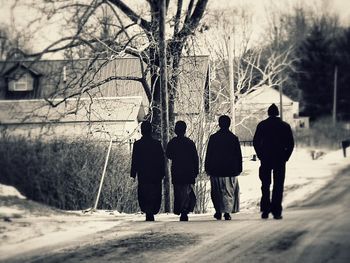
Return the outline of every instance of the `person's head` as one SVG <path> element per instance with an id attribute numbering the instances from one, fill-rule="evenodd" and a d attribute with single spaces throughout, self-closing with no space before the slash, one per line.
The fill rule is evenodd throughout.
<path id="1" fill-rule="evenodd" d="M 141 133 L 144 137 L 145 136 L 151 135 L 152 131 L 152 127 L 150 122 L 148 121 L 143 121 L 141 124 Z"/>
<path id="2" fill-rule="evenodd" d="M 231 122 L 231 121 L 230 117 L 226 115 L 223 115 L 219 117 L 219 127 L 222 129 L 229 129 Z"/>
<path id="3" fill-rule="evenodd" d="M 187 126 L 185 122 L 183 121 L 177 121 L 175 125 L 175 134 L 178 136 L 183 136 L 185 135 Z"/>
<path id="4" fill-rule="evenodd" d="M 277 106 L 273 103 L 268 109 L 268 116 L 277 116 L 279 115 L 279 111 Z"/>

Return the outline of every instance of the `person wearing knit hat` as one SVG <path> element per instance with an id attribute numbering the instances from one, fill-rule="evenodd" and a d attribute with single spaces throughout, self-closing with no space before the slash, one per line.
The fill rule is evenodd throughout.
<path id="1" fill-rule="evenodd" d="M 273 103 L 268 109 L 268 116 L 277 116 L 279 115 L 279 111 L 277 106 Z"/>
<path id="2" fill-rule="evenodd" d="M 266 220 L 269 216 L 269 212 L 273 214 L 274 219 L 282 219 L 282 204 L 285 175 L 285 166 L 291 155 L 294 147 L 294 140 L 291 128 L 289 124 L 283 121 L 278 117 L 279 113 L 278 107 L 273 103 L 267 110 L 268 118 L 260 122 L 257 126 L 253 141 L 253 145 L 257 155 L 261 163 L 259 170 L 259 175 L 262 185 L 261 187 L 262 195 L 260 203 L 261 218 Z M 273 174 L 273 184 L 272 197 L 270 197 L 271 173 Z"/>

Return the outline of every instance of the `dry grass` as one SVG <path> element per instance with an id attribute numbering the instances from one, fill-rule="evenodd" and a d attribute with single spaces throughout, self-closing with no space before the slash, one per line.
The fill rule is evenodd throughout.
<path id="1" fill-rule="evenodd" d="M 24 138 L 15 138 L 4 135 L 0 139 L 0 164 L 1 170 L 0 183 L 11 185 L 17 188 L 23 195 L 32 200 L 62 209 L 77 210 L 92 207 L 95 200 L 106 155 L 106 144 L 80 140 L 76 141 L 56 140 L 45 142 L 38 140 L 28 140 Z M 136 186 L 129 176 L 130 158 L 129 153 L 126 154 L 120 150 L 121 146 L 113 146 L 100 199 L 99 208 L 117 210 L 121 212 L 133 212 L 138 211 Z"/>

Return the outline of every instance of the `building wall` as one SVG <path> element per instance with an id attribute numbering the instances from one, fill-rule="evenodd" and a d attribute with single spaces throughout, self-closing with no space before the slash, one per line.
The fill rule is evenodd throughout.
<path id="1" fill-rule="evenodd" d="M 111 137 L 107 134 L 109 133 L 114 141 L 125 142 L 133 141 L 140 138 L 139 124 L 137 120 L 133 121 L 123 122 L 93 122 L 89 123 L 85 122 L 71 123 L 41 123 L 29 124 L 31 123 L 14 124 L 0 125 L 1 132 L 5 132 L 10 135 L 17 136 L 22 136 L 32 138 L 36 138 L 53 139 L 57 138 L 80 139 L 109 140 Z"/>
<path id="2" fill-rule="evenodd" d="M 241 104 L 237 106 L 236 111 L 236 133 L 241 141 L 251 141 L 255 133 L 256 127 L 258 123 L 268 117 L 267 112 L 268 107 L 272 104 L 266 104 L 262 103 L 260 104 Z M 293 129 L 295 126 L 294 116 L 294 112 L 295 108 L 293 104 L 284 104 L 283 107 L 283 120 L 290 124 Z"/>

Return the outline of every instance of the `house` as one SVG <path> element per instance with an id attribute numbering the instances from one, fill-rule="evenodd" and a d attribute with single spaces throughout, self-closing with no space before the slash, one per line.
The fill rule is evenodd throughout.
<path id="1" fill-rule="evenodd" d="M 128 80 L 129 75 L 135 78 L 141 77 L 139 59 L 129 58 L 107 63 L 100 61 L 93 63 L 89 60 L 77 60 L 73 61 L 61 60 L 25 61 L 1 62 L 0 67 L 1 71 L 0 86 L 0 125 L 1 129 L 16 135 L 43 136 L 47 138 L 58 136 L 73 137 L 83 136 L 97 138 L 106 137 L 108 132 L 114 140 L 121 141 L 134 140 L 140 137 L 137 126 L 147 113 L 148 101 L 146 95 L 138 90 L 142 89 L 142 85 L 136 81 Z M 106 79 L 117 74 L 123 77 L 127 80 L 114 80 L 100 84 Z M 90 87 L 96 87 L 87 94 L 82 90 Z"/>
<path id="2" fill-rule="evenodd" d="M 87 59 L 73 60 L 60 60 L 20 61 L 0 62 L 0 128 L 16 135 L 43 136 L 47 137 L 63 136 L 68 137 L 83 136 L 101 138 L 110 134 L 114 140 L 123 141 L 135 140 L 140 137 L 138 125 L 148 113 L 150 106 L 150 100 L 142 82 L 143 81 L 150 85 L 150 77 L 147 73 L 146 66 L 138 58 L 130 57 L 107 60 L 91 60 Z M 208 105 L 206 101 L 209 87 L 209 60 L 207 56 L 183 58 L 179 71 L 179 85 L 175 98 L 175 111 L 178 116 L 192 114 L 196 114 Z"/>
<path id="3" fill-rule="evenodd" d="M 75 138 L 84 136 L 91 139 L 111 139 L 123 142 L 133 141 L 139 137 L 138 126 L 139 122 L 143 120 L 145 116 L 144 108 L 142 104 L 142 97 L 137 96 L 133 97 L 114 97 L 110 98 L 106 97 L 97 98 L 92 101 L 88 98 L 74 99 L 69 99 L 55 107 L 52 107 L 43 100 L 39 99 L 25 100 L 4 100 L 0 101 L 0 126 L 2 130 L 6 130 L 9 134 L 36 137 L 42 136 L 45 138 L 57 137 L 57 135 L 69 138 Z M 62 100 L 53 100 L 58 102 Z"/>
<path id="4" fill-rule="evenodd" d="M 240 99 L 236 106 L 236 125 L 237 123 L 236 132 L 240 139 L 245 141 L 252 140 L 256 127 L 259 122 L 267 117 L 267 108 L 273 103 L 277 105 L 280 109 L 280 92 L 268 86 L 262 86 L 246 95 Z M 282 93 L 283 120 L 290 124 L 293 130 L 309 128 L 309 121 L 308 117 L 299 117 L 299 102 L 293 100 Z"/>

